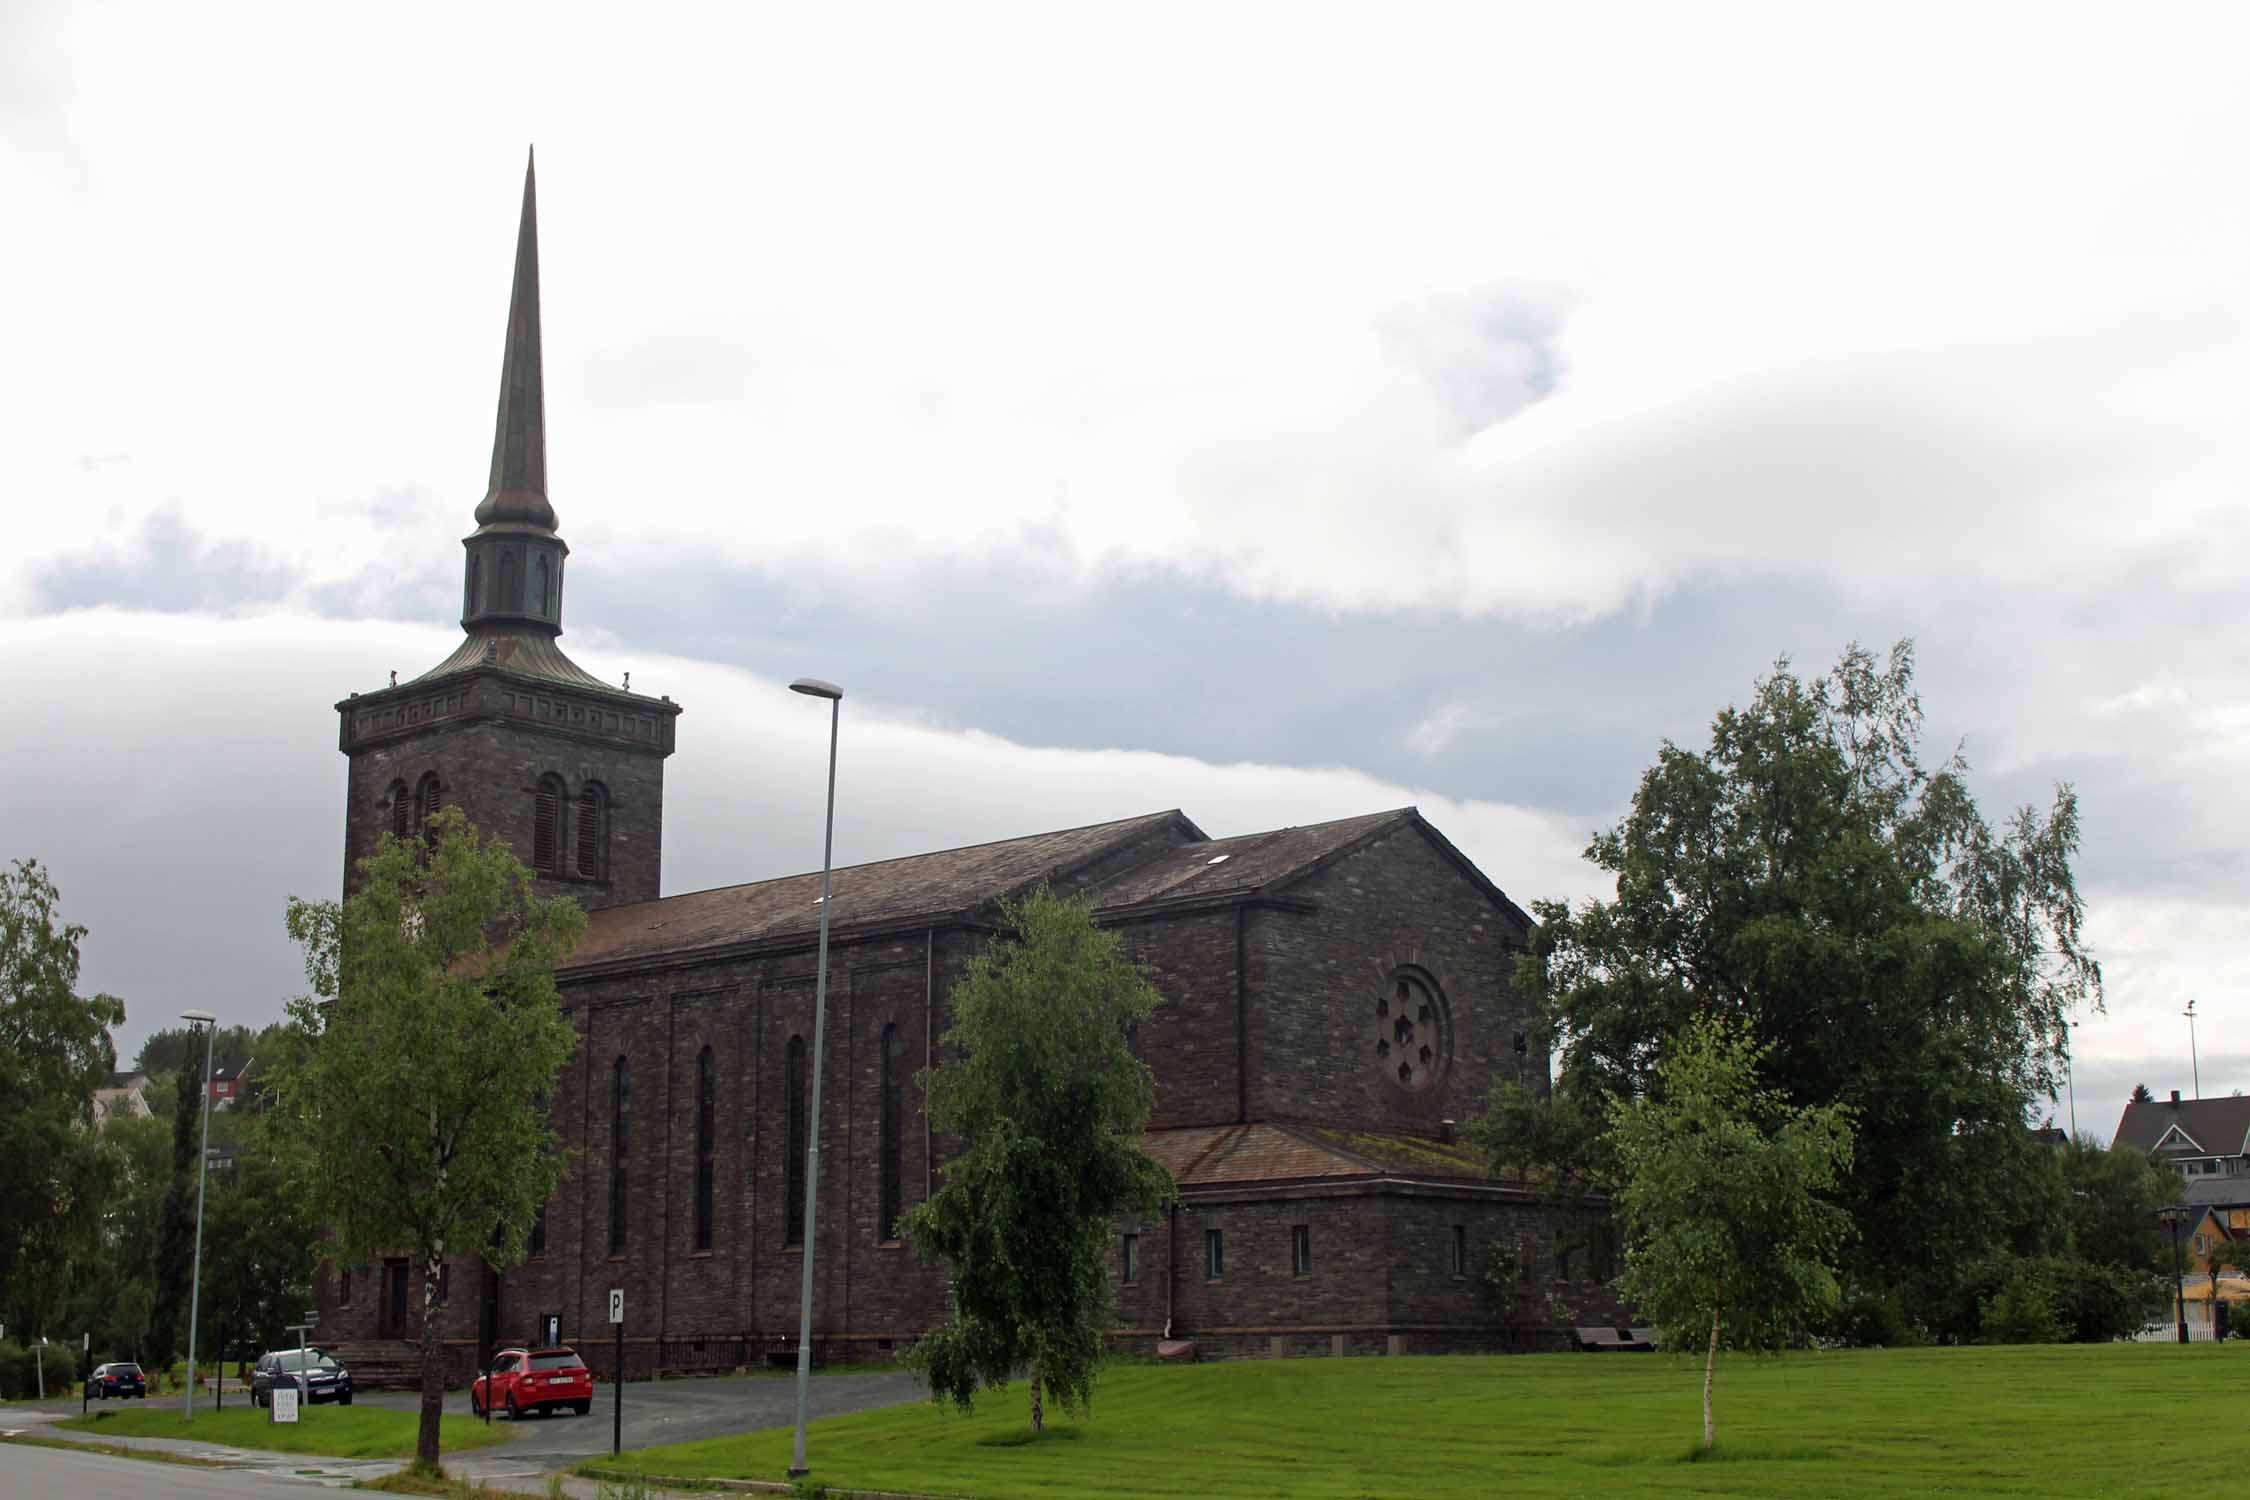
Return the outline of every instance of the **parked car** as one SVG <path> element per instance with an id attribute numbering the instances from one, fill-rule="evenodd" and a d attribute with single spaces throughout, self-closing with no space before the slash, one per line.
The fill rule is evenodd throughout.
<path id="1" fill-rule="evenodd" d="M 308 1402 L 334 1401 L 340 1404 L 352 1404 L 353 1390 L 351 1373 L 332 1357 L 316 1349 L 270 1351 L 260 1356 L 251 1375 L 251 1394 L 254 1405 L 270 1405 L 270 1392 L 277 1387 L 298 1388 Z"/>
<path id="2" fill-rule="evenodd" d="M 583 1416 L 591 1410 L 593 1391 L 591 1373 L 575 1350 L 561 1346 L 541 1349 L 508 1348 L 496 1352 L 489 1376 L 480 1375 L 471 1385 L 471 1410 L 480 1417 L 495 1404 L 513 1420 L 529 1413 L 566 1407 Z"/>
<path id="3" fill-rule="evenodd" d="M 112 1362 L 97 1366 L 89 1374 L 86 1382 L 88 1395 L 102 1400 L 144 1398 L 148 1395 L 146 1379 L 139 1365 L 131 1362 Z"/>

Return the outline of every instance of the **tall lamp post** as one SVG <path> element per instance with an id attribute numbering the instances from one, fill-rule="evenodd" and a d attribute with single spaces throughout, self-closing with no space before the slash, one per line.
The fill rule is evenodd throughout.
<path id="1" fill-rule="evenodd" d="M 802 1283 L 793 1461 L 788 1473 L 794 1478 L 809 1474 L 806 1449 L 817 1214 L 817 1195 L 824 1041 L 825 997 L 828 975 L 829 901 L 831 880 L 836 768 L 841 689 L 825 681 L 805 677 L 790 684 L 792 691 L 831 702 L 831 735 L 820 908 L 810 1114 L 807 1143 Z"/>
<path id="2" fill-rule="evenodd" d="M 2168 1204 L 2159 1209 L 2159 1216 L 2166 1225 L 2173 1245 L 2175 1264 L 2175 1300 L 2177 1339 L 2180 1344 L 2189 1344 L 2190 1339 L 2184 1304 L 2184 1269 L 2181 1244 L 2184 1227 L 2190 1218 L 2191 1211 L 2186 1204 Z"/>
<path id="3" fill-rule="evenodd" d="M 210 1111 L 210 1079 L 216 1016 L 200 1009 L 181 1013 L 193 1028 L 202 1028 L 206 1038 L 206 1060 L 201 1079 L 201 1150 L 198 1157 L 198 1191 L 194 1258 L 191 1276 L 191 1313 L 185 1410 L 185 1420 L 192 1421 L 193 1417 L 197 1356 L 201 1249 Z"/>

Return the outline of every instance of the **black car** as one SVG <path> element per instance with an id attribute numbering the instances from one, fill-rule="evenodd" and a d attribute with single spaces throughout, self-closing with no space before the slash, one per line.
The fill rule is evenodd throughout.
<path id="1" fill-rule="evenodd" d="M 87 1396 L 104 1400 L 141 1398 L 145 1399 L 148 1393 L 144 1374 L 138 1365 L 132 1362 L 112 1362 L 97 1366 L 89 1374 L 86 1382 Z"/>
<path id="2" fill-rule="evenodd" d="M 251 1376 L 252 1403 L 261 1407 L 270 1404 L 270 1393 L 275 1387 L 297 1388 L 309 1403 L 328 1401 L 351 1405 L 353 1396 L 351 1373 L 333 1358 L 316 1349 L 265 1352 L 256 1363 Z"/>

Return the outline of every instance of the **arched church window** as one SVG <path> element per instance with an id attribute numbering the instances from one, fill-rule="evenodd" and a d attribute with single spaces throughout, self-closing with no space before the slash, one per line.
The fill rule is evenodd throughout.
<path id="1" fill-rule="evenodd" d="M 563 793 L 560 777 L 549 775 L 541 778 L 535 792 L 532 866 L 537 873 L 560 874 L 560 827 Z"/>
<path id="2" fill-rule="evenodd" d="M 613 1073 L 613 1107 L 609 1196 L 609 1254 L 622 1254 L 627 1244 L 627 1159 L 630 1141 L 630 1065 L 628 1056 L 620 1055 L 615 1061 Z"/>
<path id="3" fill-rule="evenodd" d="M 473 552 L 468 559 L 465 592 L 467 607 L 465 613 L 473 615 L 478 612 L 481 602 L 481 557 Z"/>
<path id="4" fill-rule="evenodd" d="M 582 790 L 578 799 L 576 833 L 576 866 L 578 875 L 591 879 L 601 879 L 606 873 L 606 858 L 608 838 L 607 802 L 606 790 L 599 782 L 590 782 Z"/>
<path id="5" fill-rule="evenodd" d="M 502 610 L 517 610 L 521 608 L 522 594 L 521 563 L 516 553 L 511 550 L 501 553 L 496 606 Z"/>
<path id="6" fill-rule="evenodd" d="M 414 807 L 414 825 L 426 843 L 434 844 L 435 836 L 430 827 L 430 819 L 436 815 L 441 805 L 442 789 L 439 777 L 435 772 L 425 772 L 417 784 Z"/>
<path id="7" fill-rule="evenodd" d="M 897 1240 L 897 1222 L 902 1211 L 903 1059 L 898 1025 L 894 1022 L 884 1025 L 881 1038 L 880 1121 L 880 1238 L 885 1241 Z"/>
<path id="8" fill-rule="evenodd" d="M 391 831 L 396 837 L 405 838 L 409 836 L 411 829 L 412 808 L 406 783 L 402 780 L 392 783 L 388 794 L 392 825 Z"/>
<path id="9" fill-rule="evenodd" d="M 532 612 L 542 618 L 548 617 L 550 609 L 551 579 L 551 563 L 543 553 L 534 558 L 533 571 L 533 595 Z"/>
<path id="10" fill-rule="evenodd" d="M 697 1068 L 696 1159 L 694 1226 L 694 1248 L 700 1252 L 712 1249 L 715 1212 L 715 1070 L 713 1049 L 706 1044 L 699 1054 Z"/>
<path id="11" fill-rule="evenodd" d="M 785 1245 L 797 1246 L 803 1244 L 805 1223 L 805 1178 L 808 1072 L 805 1042 L 803 1036 L 791 1036 L 786 1051 L 785 1212 Z"/>

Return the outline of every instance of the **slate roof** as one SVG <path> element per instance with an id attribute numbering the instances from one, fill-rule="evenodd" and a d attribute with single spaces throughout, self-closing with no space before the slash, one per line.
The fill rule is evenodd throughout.
<path id="1" fill-rule="evenodd" d="M 496 668 L 547 682 L 639 700 L 641 695 L 626 694 L 614 684 L 598 679 L 570 659 L 549 634 L 529 629 L 508 629 L 484 626 L 467 636 L 446 659 L 411 681 L 419 683 L 485 668 Z M 666 704 L 661 711 L 676 711 L 672 705 Z"/>
<path id="2" fill-rule="evenodd" d="M 1202 834 L 1175 809 L 1128 819 L 836 869 L 831 879 L 830 927 L 875 925 L 969 911 L 1042 880 L 1053 881 L 1176 824 L 1183 838 L 1200 838 Z M 591 912 L 588 927 L 566 968 L 696 950 L 813 932 L 818 926 L 821 875 L 816 872 L 673 896 Z"/>
<path id="3" fill-rule="evenodd" d="M 2130 1145 L 2142 1151 L 2151 1151 L 2174 1123 L 2208 1155 L 2240 1155 L 2250 1146 L 2250 1096 L 2232 1096 L 2223 1098 L 2172 1101 L 2168 1099 L 2127 1103 L 2113 1138 L 2115 1144 Z"/>
<path id="4" fill-rule="evenodd" d="M 1234 1183 L 1365 1177 L 1377 1174 L 1370 1163 L 1318 1143 L 1286 1127 L 1265 1123 L 1167 1129 L 1149 1132 L 1143 1137 L 1142 1149 L 1170 1171 L 1181 1187 Z"/>
<path id="5" fill-rule="evenodd" d="M 1492 1181 L 1481 1158 L 1467 1145 L 1411 1136 L 1349 1133 L 1300 1122 L 1272 1121 L 1214 1126 L 1182 1127 L 1147 1132 L 1141 1148 L 1167 1168 L 1182 1188 L 1257 1183 L 1409 1177 L 1420 1179 Z"/>
<path id="6" fill-rule="evenodd" d="M 1120 907 L 1161 899 L 1208 896 L 1274 889 L 1306 875 L 1370 837 L 1418 818 L 1414 808 L 1404 808 L 1323 823 L 1185 844 L 1104 882 L 1096 890 L 1099 906 Z"/>
<path id="7" fill-rule="evenodd" d="M 831 928 L 887 925 L 969 913 L 1043 881 L 1055 884 L 1147 844 L 1148 854 L 1083 886 L 1100 910 L 1115 910 L 1163 901 L 1239 898 L 1257 892 L 1278 892 L 1370 840 L 1397 829 L 1416 827 L 1451 856 L 1500 903 L 1528 925 L 1530 919 L 1410 808 L 1223 839 L 1210 839 L 1177 809 L 1075 828 L 841 868 L 832 873 Z M 818 930 L 820 874 L 815 872 L 667 897 L 595 911 L 565 970 L 802 935 Z"/>

